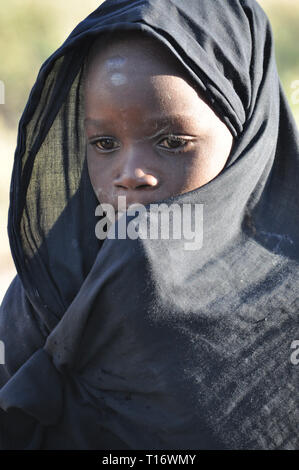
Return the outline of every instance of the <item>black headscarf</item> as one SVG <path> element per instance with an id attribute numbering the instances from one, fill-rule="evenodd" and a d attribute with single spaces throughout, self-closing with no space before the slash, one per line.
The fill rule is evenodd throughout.
<path id="1" fill-rule="evenodd" d="M 12 253 L 18 272 L 3 301 L 0 314 L 0 339 L 5 342 L 6 364 L 0 368 L 0 448 L 53 449 L 293 449 L 298 447 L 298 367 L 291 358 L 293 341 L 299 339 L 298 323 L 299 147 L 298 132 L 279 81 L 275 63 L 272 33 L 266 16 L 254 0 L 129 0 L 108 0 L 76 27 L 67 40 L 43 65 L 20 122 L 12 179 L 8 227 Z M 82 116 L 82 67 L 92 42 L 101 34 L 110 33 L 117 30 L 141 30 L 162 42 L 175 55 L 216 114 L 225 122 L 235 138 L 232 152 L 222 173 L 202 188 L 165 200 L 166 204 L 204 204 L 203 247 L 196 251 L 184 250 L 184 240 L 98 240 L 95 236 L 97 202 L 87 174 Z"/>

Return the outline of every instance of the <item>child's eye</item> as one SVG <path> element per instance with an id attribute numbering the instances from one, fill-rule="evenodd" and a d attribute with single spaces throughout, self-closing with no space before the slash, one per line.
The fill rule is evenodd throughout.
<path id="1" fill-rule="evenodd" d="M 119 144 L 118 143 L 114 138 L 110 137 L 102 137 L 91 141 L 90 143 L 98 149 L 104 152 L 110 152 L 115 150 L 119 148 Z"/>
<path id="2" fill-rule="evenodd" d="M 165 138 L 159 142 L 159 146 L 163 148 L 163 149 L 170 150 L 179 151 L 184 149 L 190 142 L 190 141 L 181 137 L 177 136 L 170 136 L 166 138 Z"/>

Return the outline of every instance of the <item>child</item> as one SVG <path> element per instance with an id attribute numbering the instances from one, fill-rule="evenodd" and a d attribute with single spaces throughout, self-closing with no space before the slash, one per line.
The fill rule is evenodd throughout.
<path id="1" fill-rule="evenodd" d="M 298 131 L 280 86 L 276 70 L 271 32 L 267 18 L 254 0 L 189 0 L 187 9 L 179 0 L 107 1 L 81 23 L 43 66 L 21 120 L 12 181 L 8 232 L 18 273 L 6 295 L 0 311 L 0 339 L 4 341 L 6 360 L 0 371 L 0 446 L 5 449 L 294 449 L 299 446 L 296 430 L 298 422 L 296 346 L 298 338 L 298 206 L 299 146 Z M 185 249 L 186 231 L 179 238 L 162 238 L 96 236 L 96 215 L 103 216 L 104 204 L 123 214 L 133 204 L 144 206 L 143 221 L 153 202 L 165 217 L 174 204 L 178 209 L 203 207 L 203 225 L 200 229 L 191 210 L 196 234 L 203 229 L 203 244 L 196 250 Z M 171 220 L 176 229 L 186 218 Z M 119 198 L 125 197 L 124 206 L 119 207 Z M 112 227 L 120 227 L 123 216 Z"/>
<path id="2" fill-rule="evenodd" d="M 122 195 L 126 197 L 128 205 L 135 202 L 146 204 L 196 189 L 210 181 L 223 169 L 230 152 L 233 138 L 228 128 L 202 99 L 192 85 L 188 83 L 188 77 L 183 68 L 167 50 L 164 45 L 157 46 L 156 41 L 140 33 L 126 32 L 112 35 L 107 42 L 105 49 L 101 48 L 103 37 L 96 41 L 90 54 L 88 70 L 86 74 L 85 99 L 85 126 L 87 143 L 87 157 L 91 182 L 100 203 L 110 203 L 117 210 L 117 198 Z"/>

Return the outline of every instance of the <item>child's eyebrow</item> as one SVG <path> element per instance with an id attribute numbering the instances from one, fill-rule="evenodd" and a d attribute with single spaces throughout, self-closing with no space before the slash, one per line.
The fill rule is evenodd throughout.
<path id="1" fill-rule="evenodd" d="M 85 118 L 84 121 L 85 124 L 89 124 L 93 125 L 97 127 L 101 127 L 100 126 L 105 123 L 105 121 L 104 120 L 100 120 L 91 118 Z"/>
<path id="2" fill-rule="evenodd" d="M 194 126 L 194 124 L 196 120 L 194 116 L 195 115 L 187 114 L 174 114 L 170 115 L 153 117 L 148 118 L 144 121 L 146 124 L 153 125 L 153 127 L 159 127 L 173 125 L 178 124 L 189 125 Z"/>
<path id="3" fill-rule="evenodd" d="M 193 115 L 177 114 L 173 114 L 175 115 L 171 115 L 163 116 L 146 118 L 146 120 L 144 120 L 144 124 L 152 125 L 152 126 L 157 128 L 161 126 L 169 126 L 170 124 L 174 124 L 179 122 L 185 124 L 189 124 L 194 125 L 194 121 L 195 119 Z M 100 127 L 103 125 L 107 124 L 107 120 L 101 119 L 96 119 L 88 117 L 84 119 L 84 124 L 90 124 L 96 127 Z"/>

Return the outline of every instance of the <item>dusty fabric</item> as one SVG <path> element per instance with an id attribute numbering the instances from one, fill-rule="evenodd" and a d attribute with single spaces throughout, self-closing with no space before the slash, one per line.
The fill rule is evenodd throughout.
<path id="1" fill-rule="evenodd" d="M 5 344 L 6 363 L 0 367 L 0 448 L 8 449 L 298 449 L 298 366 L 291 361 L 292 342 L 299 339 L 298 317 L 299 197 L 299 138 L 297 128 L 280 85 L 275 63 L 272 33 L 265 14 L 254 0 L 188 0 L 188 9 L 182 0 L 108 0 L 79 25 L 42 67 L 21 119 L 12 178 L 8 227 L 12 253 L 18 272 L 3 301 L 0 313 L 0 338 Z M 217 114 L 227 125 L 235 137 L 234 148 L 223 172 L 211 182 L 196 190 L 162 201 L 168 204 L 203 204 L 203 247 L 195 251 L 185 251 L 185 240 L 114 239 L 98 240 L 95 235 L 97 201 L 91 187 L 86 167 L 82 112 L 82 66 L 89 47 L 98 34 L 102 34 L 105 48 L 105 31 L 139 29 L 162 42 L 176 55 Z"/>

